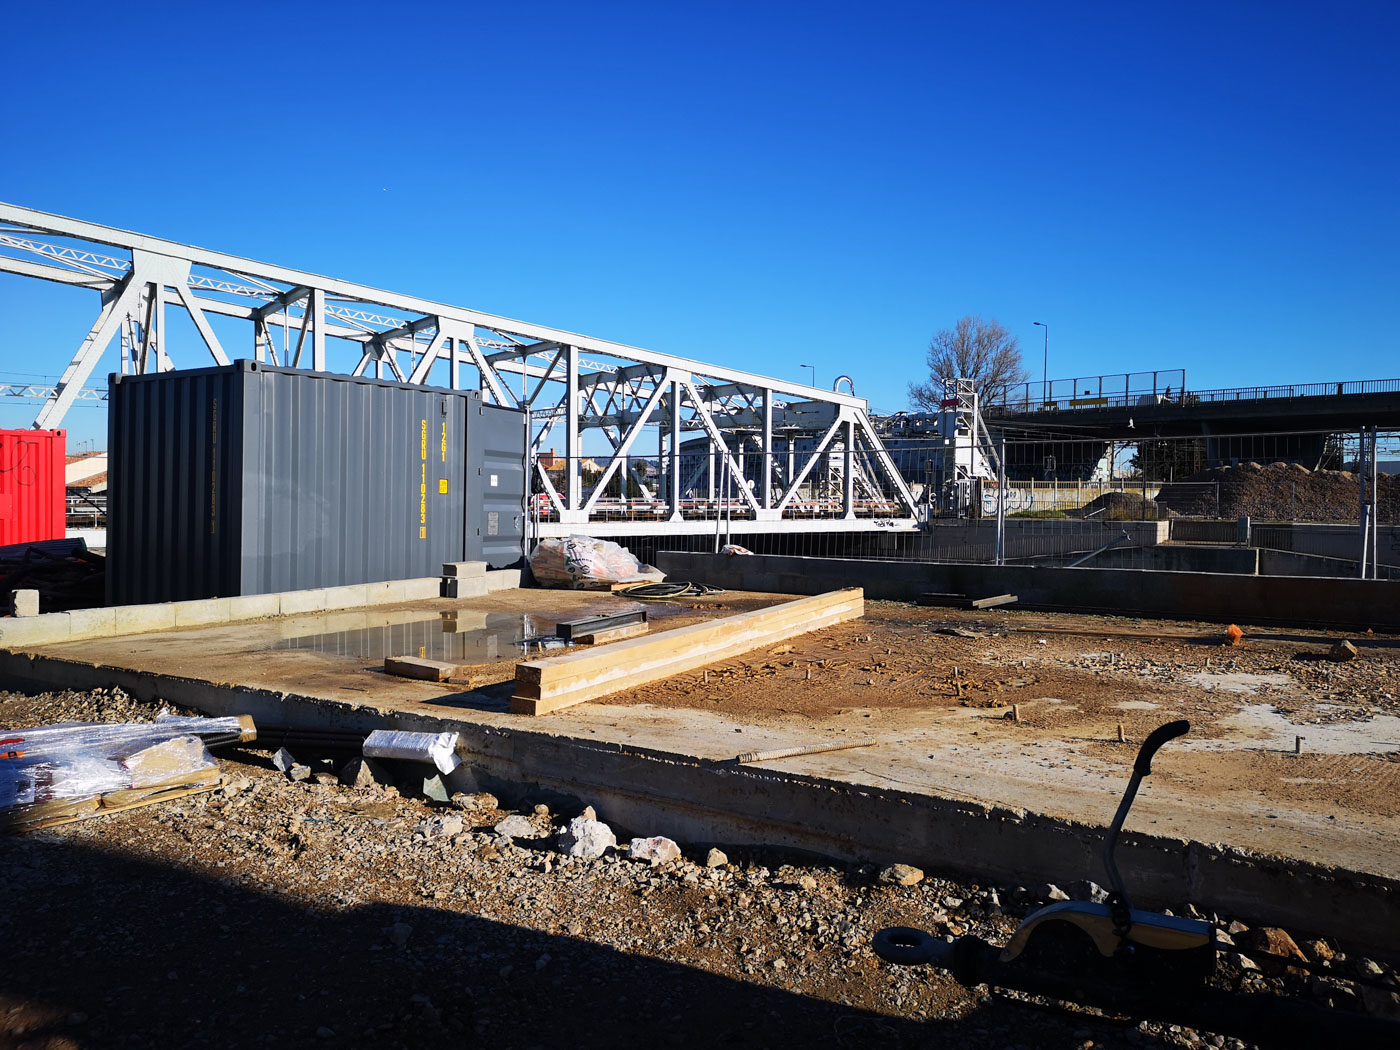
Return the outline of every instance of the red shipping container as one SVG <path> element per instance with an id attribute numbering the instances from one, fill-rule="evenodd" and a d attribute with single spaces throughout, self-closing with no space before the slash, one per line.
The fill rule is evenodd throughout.
<path id="1" fill-rule="evenodd" d="M 0 546 L 63 538 L 65 534 L 66 514 L 65 452 L 66 430 L 0 430 Z"/>

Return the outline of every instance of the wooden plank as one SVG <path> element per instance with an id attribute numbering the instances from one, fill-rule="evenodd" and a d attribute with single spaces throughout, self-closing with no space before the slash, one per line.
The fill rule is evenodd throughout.
<path id="1" fill-rule="evenodd" d="M 863 615 L 863 592 L 858 588 L 794 600 L 777 606 L 618 643 L 608 648 L 517 666 L 517 689 L 511 703 L 512 713 L 538 715 L 698 668 L 801 634 Z"/>
<path id="2" fill-rule="evenodd" d="M 971 607 L 975 609 L 984 609 L 996 607 L 1014 603 L 1018 601 L 1017 595 L 1011 594 L 1005 594 L 976 600 L 971 602 Z"/>
<path id="3" fill-rule="evenodd" d="M 689 629 L 670 631 L 647 638 L 645 648 L 636 648 L 636 640 L 614 645 L 587 664 L 568 664 L 559 669 L 568 675 L 557 673 L 532 683 L 517 676 L 517 695 L 529 699 L 563 695 L 580 689 L 600 695 L 648 682 L 749 652 L 756 648 L 861 616 L 865 608 L 861 599 L 848 599 L 814 611 L 810 606 L 790 610 L 782 616 L 758 616 L 749 612 L 702 626 L 725 628 L 688 634 Z"/>
<path id="4" fill-rule="evenodd" d="M 738 632 L 798 627 L 829 610 L 848 614 L 838 619 L 858 618 L 863 612 L 863 597 L 850 597 L 851 590 L 816 596 L 825 600 L 816 604 L 809 598 L 659 633 L 647 639 L 636 639 L 614 645 L 605 653 L 582 652 L 517 664 L 517 683 L 547 687 L 564 685 L 575 680 L 596 678 L 601 669 L 626 669 L 628 660 L 646 662 L 660 653 L 667 659 L 714 647 L 727 646 Z M 774 641 L 805 632 L 799 629 L 775 636 Z"/>
<path id="5" fill-rule="evenodd" d="M 115 813 L 214 790 L 220 785 L 222 779 L 217 768 L 208 767 L 163 784 L 137 789 L 128 789 L 110 792 L 103 796 L 72 800 L 56 800 L 23 807 L 9 814 L 0 826 L 13 831 L 27 831 L 58 826 L 100 814 Z"/>
<path id="6" fill-rule="evenodd" d="M 580 644 L 598 645 L 611 643 L 645 635 L 650 632 L 650 624 L 646 622 L 630 623 L 606 630 L 578 636 L 573 640 Z"/>
<path id="7" fill-rule="evenodd" d="M 386 673 L 402 677 L 436 682 L 446 681 L 459 670 L 459 664 L 416 657 L 385 657 L 384 668 Z"/>
<path id="8" fill-rule="evenodd" d="M 521 663 L 517 667 L 518 681 L 549 682 L 591 673 L 595 663 L 613 661 L 637 648 L 647 650 L 654 640 L 665 639 L 673 646 L 690 647 L 712 641 L 722 641 L 734 633 L 737 625 L 785 624 L 800 621 L 825 608 L 841 606 L 860 606 L 863 613 L 863 601 L 859 588 L 817 596 L 821 601 L 805 598 L 733 616 L 710 620 L 657 634 L 650 640 L 636 640 L 615 647 L 606 655 L 583 652 Z"/>
<path id="9" fill-rule="evenodd" d="M 511 703 L 511 713 L 539 715 L 669 677 L 675 674 L 741 655 L 779 640 L 818 629 L 851 619 L 853 615 L 834 613 L 815 618 L 801 625 L 782 630 L 774 629 L 750 635 L 724 648 L 714 648 L 692 660 L 675 655 L 657 664 L 650 663 L 629 674 L 611 677 L 604 681 L 577 679 L 561 685 L 552 684 L 533 688 L 518 686 Z"/>

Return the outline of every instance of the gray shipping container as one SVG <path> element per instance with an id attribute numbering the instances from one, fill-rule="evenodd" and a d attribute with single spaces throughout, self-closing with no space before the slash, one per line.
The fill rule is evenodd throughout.
<path id="1" fill-rule="evenodd" d="M 494 569 L 520 564 L 523 552 L 526 413 L 484 403 L 477 391 L 456 391 L 288 369 L 240 359 L 229 366 L 110 378 L 107 603 L 129 604 L 284 591 L 438 575 L 443 561 L 486 560 Z"/>

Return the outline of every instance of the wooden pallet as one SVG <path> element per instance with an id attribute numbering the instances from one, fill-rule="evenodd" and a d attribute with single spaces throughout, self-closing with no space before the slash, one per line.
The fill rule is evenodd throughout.
<path id="1" fill-rule="evenodd" d="M 0 825 L 7 831 L 22 832 L 59 826 L 91 817 L 116 813 L 215 790 L 220 786 L 222 779 L 217 767 L 194 771 L 161 784 L 110 792 L 104 796 L 73 800 L 55 800 L 24 807 L 9 814 Z"/>
<path id="2" fill-rule="evenodd" d="M 863 615 L 863 590 L 854 588 L 791 601 L 775 606 L 616 643 L 594 650 L 517 665 L 516 688 L 511 704 L 511 713 L 540 715 L 717 662 L 801 634 Z"/>

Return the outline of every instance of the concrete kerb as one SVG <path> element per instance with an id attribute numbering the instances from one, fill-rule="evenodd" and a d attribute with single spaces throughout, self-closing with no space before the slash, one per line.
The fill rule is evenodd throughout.
<path id="1" fill-rule="evenodd" d="M 143 700 L 167 700 L 215 715 L 250 714 L 260 724 L 458 732 L 464 764 L 451 779 L 455 790 L 486 789 L 508 798 L 542 790 L 592 803 L 606 820 L 635 829 L 662 828 L 678 841 L 753 844 L 793 848 L 842 860 L 879 863 L 905 862 L 958 876 L 1025 884 L 1098 878 L 1102 827 L 977 802 L 857 785 L 820 777 L 524 729 L 504 728 L 415 713 L 394 713 L 297 694 L 245 688 L 50 657 L 0 652 L 0 677 L 33 688 L 91 688 L 116 686 Z M 1369 950 L 1390 952 L 1400 940 L 1400 880 L 1174 837 L 1128 833 L 1120 845 L 1119 864 L 1137 902 L 1150 906 L 1176 906 L 1185 900 L 1257 923 L 1274 923 L 1299 932 L 1335 936 Z"/>
<path id="2" fill-rule="evenodd" d="M 27 617 L 0 617 L 0 648 L 28 647 L 75 640 L 162 631 L 173 629 L 435 599 L 439 598 L 440 578 L 428 577 L 287 592 L 142 605 L 92 608 Z M 519 570 L 486 573 L 485 579 L 471 580 L 470 596 L 519 586 Z"/>

